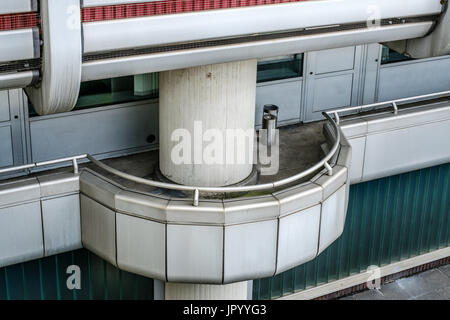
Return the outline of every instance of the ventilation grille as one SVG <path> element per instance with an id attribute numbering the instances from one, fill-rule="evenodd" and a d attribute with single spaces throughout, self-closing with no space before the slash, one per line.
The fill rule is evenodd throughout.
<path id="1" fill-rule="evenodd" d="M 29 28 L 38 27 L 40 23 L 40 17 L 38 13 L 21 13 L 17 14 L 8 14 L 0 15 L 0 31 L 4 31 Z"/>
<path id="2" fill-rule="evenodd" d="M 0 73 L 10 73 L 28 71 L 35 70 L 39 70 L 41 67 L 42 63 L 41 59 L 33 59 L 31 60 L 26 60 L 13 62 L 5 63 L 0 63 Z"/>
<path id="3" fill-rule="evenodd" d="M 201 11 L 244 7 L 296 2 L 309 1 L 307 0 L 164 0 L 162 1 L 155 1 L 142 3 L 115 5 L 83 8 L 81 14 L 82 22 L 90 22 L 149 16 L 162 15 Z"/>

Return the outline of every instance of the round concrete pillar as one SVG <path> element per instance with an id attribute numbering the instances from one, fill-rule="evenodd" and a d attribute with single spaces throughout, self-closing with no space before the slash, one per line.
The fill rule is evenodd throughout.
<path id="1" fill-rule="evenodd" d="M 249 297 L 249 291 L 251 287 L 247 281 L 223 285 L 190 284 L 178 283 L 165 283 L 165 300 L 247 300 Z"/>
<path id="2" fill-rule="evenodd" d="M 253 156 L 257 60 L 252 60 L 243 61 L 196 67 L 185 69 L 161 72 L 160 77 L 159 117 L 160 133 L 160 169 L 162 174 L 169 179 L 179 184 L 203 186 L 223 186 L 235 184 L 247 178 L 252 172 Z"/>

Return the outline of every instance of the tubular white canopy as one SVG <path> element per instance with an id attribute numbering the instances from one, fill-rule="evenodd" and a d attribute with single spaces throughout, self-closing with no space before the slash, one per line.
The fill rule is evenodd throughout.
<path id="1" fill-rule="evenodd" d="M 35 11 L 37 10 L 37 0 L 1 0 L 0 3 L 0 14 L 17 13 Z"/>

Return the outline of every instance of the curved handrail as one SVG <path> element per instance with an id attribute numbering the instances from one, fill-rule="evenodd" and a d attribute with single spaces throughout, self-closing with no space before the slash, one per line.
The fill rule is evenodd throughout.
<path id="1" fill-rule="evenodd" d="M 331 168 L 328 163 L 338 150 L 340 142 L 340 132 L 337 124 L 328 114 L 324 112 L 323 115 L 332 125 L 335 131 L 335 136 L 336 138 L 333 146 L 326 156 L 316 164 L 308 169 L 288 178 L 287 178 L 270 183 L 248 186 L 207 187 L 195 186 L 180 185 L 172 183 L 161 182 L 137 177 L 123 172 L 113 168 L 97 160 L 89 154 L 87 158 L 94 164 L 108 172 L 130 181 L 145 185 L 172 190 L 185 191 L 194 191 L 194 204 L 198 203 L 199 192 L 220 193 L 245 192 L 254 191 L 259 191 L 273 189 L 296 181 L 313 173 L 322 167 L 326 168 L 331 173 Z"/>
<path id="2" fill-rule="evenodd" d="M 162 182 L 147 179 L 134 176 L 115 169 L 97 160 L 92 156 L 88 154 L 41 162 L 4 169 L 0 169 L 0 174 L 17 171 L 58 164 L 66 162 L 72 162 L 74 173 L 78 173 L 78 160 L 88 159 L 97 166 L 110 173 L 130 181 L 149 186 L 171 190 L 186 191 L 190 191 L 194 192 L 194 205 L 197 206 L 198 204 L 200 192 L 219 193 L 245 192 L 254 191 L 259 191 L 273 189 L 294 182 L 311 174 L 323 167 L 328 171 L 329 175 L 332 175 L 332 169 L 328 162 L 335 154 L 338 150 L 340 142 L 340 131 L 335 120 L 331 117 L 327 113 L 323 112 L 324 117 L 331 123 L 335 131 L 335 141 L 333 146 L 326 156 L 320 161 L 313 166 L 293 176 L 270 183 L 247 186 L 208 187 L 180 185 L 179 184 Z"/>

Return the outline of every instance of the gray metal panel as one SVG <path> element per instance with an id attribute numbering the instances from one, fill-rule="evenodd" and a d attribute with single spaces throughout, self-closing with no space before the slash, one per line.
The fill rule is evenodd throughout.
<path id="1" fill-rule="evenodd" d="M 316 63 L 315 74 L 321 74 L 354 69 L 355 55 L 355 47 L 346 47 L 342 48 L 333 49 L 329 50 L 319 51 L 316 54 Z"/>
<path id="2" fill-rule="evenodd" d="M 318 78 L 314 81 L 313 102 L 312 108 L 313 112 L 319 112 L 336 108 L 350 106 L 352 98 L 352 91 L 354 78 L 354 74 L 344 74 L 340 75 L 337 75 Z"/>
<path id="3" fill-rule="evenodd" d="M 303 209 L 314 206 L 322 201 L 323 191 L 322 187 L 308 182 L 308 183 L 297 186 L 292 187 L 282 191 L 273 194 L 279 200 L 280 204 L 280 217 L 293 213 L 297 212 Z"/>
<path id="4" fill-rule="evenodd" d="M 47 197 L 77 192 L 78 193 L 80 189 L 79 175 L 68 172 L 63 172 L 65 173 L 61 173 L 46 175 L 38 176 L 37 178 L 39 182 L 41 191 L 41 197 Z"/>
<path id="5" fill-rule="evenodd" d="M 0 91 L 0 121 L 8 121 L 10 120 L 10 116 L 9 103 L 8 91 Z"/>
<path id="6" fill-rule="evenodd" d="M 234 282 L 256 278 L 260 278 L 274 275 L 276 266 L 277 237 L 278 221 L 276 219 L 267 221 L 253 223 L 241 224 L 233 226 L 225 226 L 224 283 Z"/>
<path id="7" fill-rule="evenodd" d="M 313 178 L 312 181 L 323 188 L 323 195 L 322 199 L 326 199 L 332 195 L 339 187 L 346 183 L 348 176 L 348 168 L 337 165 L 332 168 L 332 176 L 325 174 L 321 175 L 318 179 Z"/>
<path id="8" fill-rule="evenodd" d="M 166 208 L 169 202 L 169 200 L 157 197 L 126 191 L 121 191 L 116 195 L 115 202 L 115 207 L 117 211 L 152 219 L 163 221 L 166 221 Z"/>
<path id="9" fill-rule="evenodd" d="M 115 212 L 105 207 L 91 199 L 83 195 L 80 195 L 81 209 L 81 220 L 82 240 L 83 246 L 112 264 L 117 266 L 116 259 L 116 231 Z"/>
<path id="10" fill-rule="evenodd" d="M 220 284 L 222 280 L 223 256 L 223 227 L 207 226 L 179 225 L 167 224 L 167 279 L 171 282 L 188 282 L 193 281 L 196 283 L 213 283 Z"/>
<path id="11" fill-rule="evenodd" d="M 378 101 L 384 101 L 437 92 L 448 90 L 450 83 L 450 56 L 446 56 L 436 58 L 424 59 L 384 65 L 380 69 L 380 74 L 378 94 Z"/>
<path id="12" fill-rule="evenodd" d="M 0 184 L 0 207 L 36 200 L 40 199 L 40 190 L 39 185 L 35 177 L 28 179 L 17 181 Z"/>
<path id="13" fill-rule="evenodd" d="M 170 200 L 169 204 L 167 205 L 166 212 L 168 222 L 195 224 L 212 224 L 223 225 L 224 221 L 224 210 L 222 201 L 217 201 L 213 200 L 209 201 L 200 201 L 198 206 L 192 206 L 192 200 Z"/>
<path id="14" fill-rule="evenodd" d="M 165 230 L 166 228 L 165 224 L 155 222 L 139 218 L 117 213 L 117 264 L 120 269 L 139 274 L 147 277 L 156 278 L 162 280 L 166 279 L 165 269 L 166 264 L 165 262 L 166 252 L 165 247 L 166 234 Z"/>
<path id="15" fill-rule="evenodd" d="M 365 159 L 363 177 L 364 181 L 392 175 L 440 164 L 445 163 L 450 161 L 450 127 L 450 120 L 430 123 L 371 135 L 367 136 Z"/>
<path id="16" fill-rule="evenodd" d="M 315 206 L 280 218 L 279 227 L 277 261 L 277 274 L 284 271 L 313 259 L 317 254 L 318 250 L 321 204 Z"/>
<path id="17" fill-rule="evenodd" d="M 30 122 L 30 128 L 32 151 L 32 160 L 35 162 L 49 160 L 53 158 L 64 157 L 88 153 L 94 155 L 135 148 L 151 146 L 147 141 L 147 137 L 151 134 L 158 136 L 158 120 L 157 105 L 153 102 L 132 103 L 110 107 L 79 111 L 68 114 L 32 118 Z"/>
<path id="18" fill-rule="evenodd" d="M 263 108 L 265 104 L 275 104 L 280 108 L 279 111 L 278 122 L 282 124 L 291 120 L 296 120 L 300 118 L 300 110 L 302 86 L 303 81 L 299 79 L 291 79 L 289 80 L 277 81 L 266 83 L 258 84 L 256 91 L 256 111 L 255 126 L 262 126 L 262 118 Z"/>
<path id="19" fill-rule="evenodd" d="M 347 188 L 347 184 L 342 186 L 339 190 L 332 194 L 328 199 L 323 202 L 322 207 L 320 230 L 319 243 L 319 254 L 324 250 L 342 234 L 344 228 L 346 213 L 346 201 L 347 197 L 346 192 Z"/>
<path id="20" fill-rule="evenodd" d="M 349 171 L 349 178 L 351 184 L 357 183 L 361 181 L 363 174 L 363 172 L 365 153 L 366 137 L 357 138 L 351 139 L 349 141 L 352 147 L 352 158 L 351 165 Z"/>
<path id="21" fill-rule="evenodd" d="M 43 225 L 45 249 L 45 255 L 47 256 L 73 250 L 78 249 L 82 247 L 81 238 L 80 211 L 80 202 L 79 193 L 67 196 L 60 197 L 44 200 L 42 202 L 42 209 Z"/>
<path id="22" fill-rule="evenodd" d="M 43 245 L 42 226 L 40 205 L 39 201 L 29 203 L 0 209 L 0 267 L 18 263 L 39 258 L 43 256 Z"/>
<path id="23" fill-rule="evenodd" d="M 80 191 L 84 194 L 95 200 L 100 203 L 110 208 L 115 208 L 115 199 L 116 195 L 122 190 L 117 186 L 110 183 L 106 180 L 104 180 L 84 169 L 80 177 Z"/>
<path id="24" fill-rule="evenodd" d="M 12 142 L 11 128 L 8 124 L 8 126 L 0 127 L 0 167 L 3 167 L 12 166 L 14 163 L 13 155 Z"/>
<path id="25" fill-rule="evenodd" d="M 277 218 L 280 212 L 278 200 L 272 196 L 260 196 L 262 197 L 257 197 L 245 199 L 224 200 L 225 224 L 230 224 L 243 223 L 253 221 L 272 219 Z"/>

